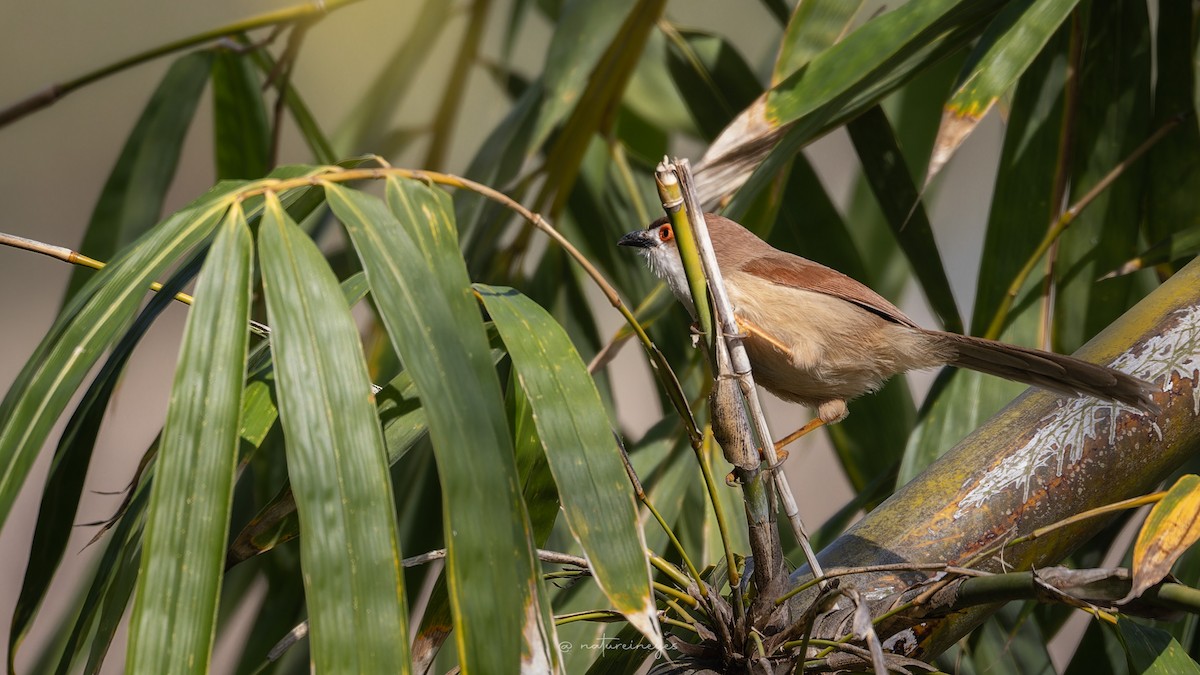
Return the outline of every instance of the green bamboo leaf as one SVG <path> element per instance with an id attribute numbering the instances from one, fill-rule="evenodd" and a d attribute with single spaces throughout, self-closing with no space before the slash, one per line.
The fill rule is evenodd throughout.
<path id="1" fill-rule="evenodd" d="M 541 80 L 545 96 L 532 137 L 531 148 L 541 145 L 555 126 L 562 122 L 582 97 L 597 65 L 605 53 L 616 42 L 623 39 L 621 32 L 622 25 L 638 3 L 634 0 L 614 0 L 607 2 L 570 2 L 558 20 L 547 54 Z"/>
<path id="2" fill-rule="evenodd" d="M 881 107 L 875 106 L 848 124 L 847 129 L 862 164 L 864 173 L 893 232 L 910 263 L 926 297 L 945 330 L 961 334 L 963 326 L 936 242 L 918 190 L 901 152 L 891 125 Z"/>
<path id="3" fill-rule="evenodd" d="M 375 414 L 358 334 L 332 273 L 314 243 L 297 228 L 270 192 L 259 233 L 264 289 L 272 332 L 280 417 L 287 443 L 288 467 L 301 525 L 301 561 L 304 573 L 313 666 L 317 672 L 408 672 L 407 621 L 393 502 L 381 434 Z"/>
<path id="4" fill-rule="evenodd" d="M 1101 277 L 1101 280 L 1132 273 L 1145 268 L 1177 261 L 1185 262 L 1200 253 L 1200 226 L 1177 230 L 1140 253 L 1135 257 L 1123 263 L 1117 268 Z M 1152 173 L 1155 169 L 1151 168 Z"/>
<path id="5" fill-rule="evenodd" d="M 514 672 L 522 666 L 547 669 L 558 660 L 553 626 L 540 598 L 541 584 L 519 489 L 498 379 L 488 357 L 487 343 L 478 309 L 472 301 L 446 198 L 442 192 L 411 181 L 391 181 L 387 194 L 397 217 L 377 198 L 330 183 L 325 188 L 331 208 L 347 229 L 365 270 L 380 314 L 399 355 L 413 379 L 424 402 L 443 491 L 450 598 L 454 613 L 454 628 L 463 672 Z"/>
<path id="6" fill-rule="evenodd" d="M 863 5 L 863 0 L 808 0 L 797 4 L 788 22 L 776 59 L 771 82 L 772 86 L 780 83 L 845 36 L 853 20 Z"/>
<path id="7" fill-rule="evenodd" d="M 144 236 L 135 246 L 121 254 L 82 288 L 76 300 L 71 301 L 27 363 L 0 405 L 0 522 L 4 521 L 37 453 L 53 425 L 92 366 L 124 330 L 153 279 L 206 237 L 218 223 L 228 204 L 223 195 L 237 186 L 223 183 L 196 202 L 175 214 Z"/>
<path id="8" fill-rule="evenodd" d="M 1133 0 L 1089 4 L 1079 86 L 1079 103 L 1074 135 L 1075 160 L 1072 169 L 1069 203 L 1075 203 L 1149 136 L 1151 62 L 1149 20 L 1146 6 Z M 1137 299 L 1133 278 L 1127 276 L 1096 283 L 1097 278 L 1135 255 L 1143 200 L 1142 187 L 1147 164 L 1142 160 L 1127 167 L 1120 178 L 1100 194 L 1073 222 L 1060 241 L 1054 268 L 1056 288 L 1053 341 L 1054 350 L 1069 354 L 1117 318 Z"/>
<path id="9" fill-rule="evenodd" d="M 740 111 L 750 104 L 762 91 L 754 72 L 731 43 L 721 36 L 697 31 L 679 31 L 670 35 L 667 64 L 672 80 L 682 95 L 682 99 L 703 137 L 710 140 L 716 137 Z"/>
<path id="10" fill-rule="evenodd" d="M 1147 240 L 1154 242 L 1190 236 L 1192 242 L 1200 241 L 1200 201 L 1195 198 L 1200 191 L 1200 126 L 1196 122 L 1196 78 L 1199 73 L 1194 51 L 1200 44 L 1194 37 L 1196 25 L 1195 8 L 1179 2 L 1159 2 L 1155 45 L 1157 49 L 1153 120 L 1150 128 L 1157 129 L 1180 115 L 1184 118 L 1179 128 L 1175 129 L 1168 138 L 1154 146 L 1144 160 L 1147 172 L 1145 208 Z M 1175 261 L 1181 256 L 1175 255 L 1169 259 L 1146 264 Z M 1189 255 L 1195 253 L 1200 244 L 1192 244 Z"/>
<path id="11" fill-rule="evenodd" d="M 537 83 L 522 94 L 505 117 L 487 137 L 470 163 L 465 175 L 475 181 L 502 189 L 511 184 L 532 152 L 533 131 L 537 121 L 543 93 L 541 86 Z M 501 205 L 464 189 L 455 195 L 456 220 L 459 225 L 470 270 L 486 269 L 493 261 L 496 253 L 495 242 L 507 225 L 510 216 Z M 520 199 L 520 191 L 510 191 L 510 196 Z"/>
<path id="12" fill-rule="evenodd" d="M 393 465 L 427 435 L 426 414 L 417 397 L 417 390 L 407 372 L 401 374 L 377 393 L 377 415 L 381 421 L 388 464 Z M 244 526 L 229 546 L 226 563 L 231 566 L 271 550 L 275 547 L 298 536 L 300 532 L 300 524 L 296 517 L 296 504 L 290 486 L 285 486 L 270 501 L 260 508 L 253 518 Z"/>
<path id="13" fill-rule="evenodd" d="M 1017 87 L 1003 147 L 981 260 L 974 304 L 972 335 L 986 332 L 1014 277 L 1037 247 L 1059 206 L 1053 195 L 1056 173 L 1063 171 L 1062 143 L 1064 95 L 1067 75 L 1066 62 L 1069 34 L 1064 28 L 1035 61 Z M 1026 387 L 971 371 L 948 371 L 942 374 L 927 398 L 913 434 L 909 437 L 897 484 L 904 485 Z M 999 339 L 1032 347 L 1038 345 L 1041 310 L 1041 281 L 1031 278 L 1020 291 L 1019 298 Z"/>
<path id="14" fill-rule="evenodd" d="M 503 38 L 502 60 L 505 65 L 510 63 L 517 38 L 524 24 L 530 5 L 529 0 L 514 0 L 511 7 Z"/>
<path id="15" fill-rule="evenodd" d="M 1188 654 L 1174 638 L 1164 631 L 1139 624 L 1130 619 L 1122 617 L 1118 619 L 1117 627 L 1131 665 L 1139 675 L 1182 675 L 1200 673 L 1200 666 Z"/>
<path id="16" fill-rule="evenodd" d="M 1078 0 L 1017 0 L 1010 3 L 992 20 L 969 56 L 955 89 L 945 106 L 938 137 L 925 179 L 926 184 L 936 175 L 1000 97 L 1008 91 L 1028 68 L 1076 6 Z"/>
<path id="17" fill-rule="evenodd" d="M 79 671 L 77 661 L 87 654 L 87 665 L 83 673 L 97 673 L 121 620 L 124 615 L 136 581 L 141 548 L 144 508 L 149 496 L 148 486 L 144 482 L 135 488 L 126 516 L 118 521 L 109 536 L 107 545 L 97 565 L 79 612 L 74 621 L 54 672 L 58 675 Z"/>
<path id="18" fill-rule="evenodd" d="M 72 532 L 81 495 L 99 431 L 110 401 L 134 348 L 165 309 L 174 301 L 173 297 L 192 276 L 185 269 L 155 295 L 116 346 L 81 400 L 62 434 L 43 491 L 28 561 L 19 597 L 14 608 L 10 630 L 8 661 L 10 673 L 14 670 L 15 655 L 58 569 Z"/>
<path id="19" fill-rule="evenodd" d="M 594 578 L 611 602 L 660 649 L 662 636 L 657 623 L 644 541 L 636 519 L 633 494 L 599 394 L 584 364 L 561 327 L 544 309 L 512 289 L 478 285 L 474 287 L 508 347 L 517 375 L 533 409 L 533 417 L 558 489 L 566 522 L 588 558 Z"/>
<path id="20" fill-rule="evenodd" d="M 577 97 L 569 93 L 547 87 L 549 107 L 556 112 L 564 102 L 569 102 L 571 113 L 546 154 L 544 173 L 546 178 L 535 201 L 540 204 L 550 200 L 549 213 L 558 214 L 569 197 L 579 171 L 579 166 L 595 134 L 609 129 L 614 117 L 611 112 L 621 100 L 651 33 L 665 6 L 665 0 L 639 0 L 628 13 L 611 43 L 607 44 L 603 54 L 587 77 L 586 85 Z M 624 0 L 616 2 L 596 3 L 574 3 L 574 7 L 589 6 L 620 7 Z M 588 42 L 589 38 L 580 39 L 577 34 L 569 39 L 581 43 Z M 572 35 L 561 28 L 555 35 Z M 547 120 L 547 110 L 543 109 L 542 124 Z"/>
<path id="21" fill-rule="evenodd" d="M 540 549 L 550 535 L 560 510 L 559 493 L 535 419 L 536 411 L 523 387 L 518 382 L 518 377 L 510 376 L 505 398 L 506 410 L 514 442 L 514 455 L 522 486 L 522 492 L 529 516 L 534 542 Z"/>
<path id="22" fill-rule="evenodd" d="M 193 52 L 175 61 L 148 102 L 123 148 L 97 201 L 78 251 L 96 259 L 111 261 L 117 253 L 158 221 L 168 189 L 173 179 L 186 134 L 209 76 L 212 52 Z M 94 272 L 79 266 L 72 272 L 65 298 L 72 298 Z"/>
<path id="23" fill-rule="evenodd" d="M 975 2 L 967 0 L 929 0 L 925 2 L 905 4 L 867 23 L 810 61 L 808 67 L 794 73 L 767 93 L 766 117 L 782 124 L 792 122 L 817 111 L 839 97 L 860 98 L 869 88 L 868 84 L 897 75 L 894 70 L 911 68 L 908 57 L 926 50 L 937 42 L 937 36 L 975 27 L 1005 3 L 998 0 Z"/>
<path id="24" fill-rule="evenodd" d="M 510 377 L 505 399 L 506 411 L 514 442 L 514 455 L 521 485 L 523 500 L 527 506 L 534 543 L 539 547 L 545 544 L 555 524 L 559 511 L 558 493 L 532 416 L 533 412 L 525 395 L 514 377 Z M 421 620 L 421 624 L 413 643 L 414 670 L 419 673 L 426 673 L 448 635 L 453 619 L 445 575 L 441 574 L 435 583 Z"/>
<path id="25" fill-rule="evenodd" d="M 138 591 L 132 616 L 127 672 L 209 672 L 237 452 L 241 396 L 246 365 L 253 246 L 243 211 L 237 206 L 231 208 L 209 253 L 197 284 L 195 303 L 187 321 L 157 464 L 147 517 Z"/>
<path id="26" fill-rule="evenodd" d="M 972 647 L 971 656 L 977 673 L 987 673 L 997 675 L 1050 675 L 1055 672 L 1046 645 L 1047 639 L 1029 615 L 1021 611 L 1022 604 L 1012 603 L 985 622 L 983 626 L 972 635 L 970 643 Z"/>
<path id="27" fill-rule="evenodd" d="M 269 170 L 271 134 L 257 70 L 247 57 L 228 50 L 218 50 L 212 64 L 213 106 L 213 126 L 217 178 L 237 178 L 252 179 L 264 176 Z"/>
<path id="28" fill-rule="evenodd" d="M 862 113 L 910 79 L 979 36 L 983 22 L 998 10 L 1005 0 L 928 0 L 904 5 L 869 22 L 816 57 L 746 109 L 710 147 L 697 169 L 697 191 L 705 201 L 739 190 L 733 206 L 739 209 L 738 202 L 750 201 L 771 183 L 782 168 L 805 144 Z"/>
<path id="29" fill-rule="evenodd" d="M 1095 621 L 1090 623 L 1072 657 L 1062 675 L 1129 675 L 1128 662 L 1123 645 L 1116 628 L 1102 621 Z"/>

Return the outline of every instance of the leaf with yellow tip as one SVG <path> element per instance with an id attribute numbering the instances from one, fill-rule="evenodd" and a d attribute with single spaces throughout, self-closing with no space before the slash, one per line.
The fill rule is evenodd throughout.
<path id="1" fill-rule="evenodd" d="M 989 25 L 968 59 L 955 90 L 946 104 L 926 176 L 926 184 L 937 174 L 1000 97 L 1016 83 L 1077 4 L 1077 0 L 1020 0 L 1005 7 Z"/>
<path id="2" fill-rule="evenodd" d="M 1134 548 L 1133 565 L 1133 583 L 1128 598 L 1136 597 L 1148 588 L 1162 580 L 1170 571 L 1176 560 L 1194 543 L 1200 538 L 1200 476 L 1189 474 L 1181 477 L 1152 509 L 1140 531 Z"/>

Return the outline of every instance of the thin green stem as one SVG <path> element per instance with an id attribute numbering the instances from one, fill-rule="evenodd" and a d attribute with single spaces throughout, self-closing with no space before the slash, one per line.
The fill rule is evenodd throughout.
<path id="1" fill-rule="evenodd" d="M 618 612 L 610 610 L 594 610 L 590 611 L 578 612 L 559 616 L 554 619 L 556 626 L 559 626 L 579 621 L 594 621 L 606 623 L 611 623 L 624 620 L 623 615 Z"/>
<path id="2" fill-rule="evenodd" d="M 5 126 L 31 113 L 53 104 L 71 92 L 112 75 L 171 53 L 183 50 L 221 38 L 235 35 L 260 28 L 315 18 L 360 0 L 319 0 L 272 11 L 206 31 L 143 51 L 61 83 L 53 84 L 34 94 L 0 111 L 0 128 Z"/>
<path id="3" fill-rule="evenodd" d="M 643 499 L 642 502 L 655 518 L 668 537 L 672 545 L 680 556 L 694 582 L 697 586 L 701 595 L 707 597 L 707 589 L 697 568 L 687 555 L 680 541 L 658 511 L 648 499 Z M 681 586 L 686 588 L 689 581 L 685 578 Z M 679 579 L 674 580 L 679 583 Z"/>
<path id="4" fill-rule="evenodd" d="M 611 158 L 627 195 L 637 215 L 639 223 L 648 223 L 652 220 L 640 192 L 636 186 L 636 181 L 633 175 L 624 146 L 618 138 L 610 138 L 608 142 Z"/>
<path id="5" fill-rule="evenodd" d="M 653 588 L 657 591 L 675 599 L 668 602 L 680 601 L 694 608 L 698 606 L 698 601 L 694 598 L 686 593 L 674 587 L 658 582 L 652 582 Z"/>
<path id="6" fill-rule="evenodd" d="M 697 629 L 690 624 L 665 616 L 660 617 L 660 622 L 664 624 L 673 626 L 687 630 L 692 633 L 698 633 Z"/>
<path id="7" fill-rule="evenodd" d="M 324 164 L 334 164 L 337 160 L 337 156 L 330 141 L 318 124 L 304 100 L 289 82 L 276 82 L 276 88 L 283 100 L 317 162 Z M 276 62 L 266 50 L 256 49 L 251 52 L 251 56 L 265 76 L 269 77 L 275 71 Z"/>
<path id="8" fill-rule="evenodd" d="M 651 552 L 647 552 L 651 565 L 670 578 L 679 586 L 685 588 L 693 581 L 681 572 L 671 563 L 660 556 Z"/>
<path id="9" fill-rule="evenodd" d="M 736 589 L 740 584 L 740 577 L 737 571 L 729 527 L 726 516 L 722 508 L 716 482 L 713 475 L 711 464 L 708 459 L 712 436 L 707 434 L 701 448 L 696 449 L 697 460 L 700 465 L 703 478 L 714 513 L 726 561 L 727 577 L 731 589 Z"/>
<path id="10" fill-rule="evenodd" d="M 1073 222 L 1075 218 L 1134 163 L 1179 125 L 1184 119 L 1184 115 L 1179 115 L 1166 122 L 1099 181 L 1075 203 L 1065 210 L 1051 225 L 1042 240 L 1010 284 L 984 336 L 990 339 L 997 339 L 1005 326 L 1009 312 L 1019 292 L 1038 263 L 1051 247 Z"/>

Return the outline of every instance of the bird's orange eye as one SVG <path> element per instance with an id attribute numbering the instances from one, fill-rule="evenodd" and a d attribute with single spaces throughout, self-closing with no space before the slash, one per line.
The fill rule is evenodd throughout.
<path id="1" fill-rule="evenodd" d="M 658 230 L 658 234 L 661 241 L 666 242 L 670 241 L 673 236 L 672 228 L 668 225 L 662 225 Z"/>

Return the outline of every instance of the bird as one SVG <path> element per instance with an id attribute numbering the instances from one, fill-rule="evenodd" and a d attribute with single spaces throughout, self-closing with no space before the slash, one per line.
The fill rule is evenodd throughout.
<path id="1" fill-rule="evenodd" d="M 848 401 L 880 388 L 891 377 L 907 371 L 948 365 L 970 369 L 1072 396 L 1087 395 L 1124 404 L 1144 412 L 1157 413 L 1152 384 L 1119 371 L 1073 357 L 986 339 L 921 327 L 890 302 L 861 282 L 819 263 L 776 249 L 736 222 L 716 214 L 704 214 L 718 264 L 740 329 L 756 382 L 781 399 L 801 404 L 817 411 L 811 427 L 839 422 L 849 415 Z M 639 250 L 653 273 L 664 281 L 695 320 L 695 310 L 670 221 L 664 217 L 623 236 L 617 244 Z"/>

